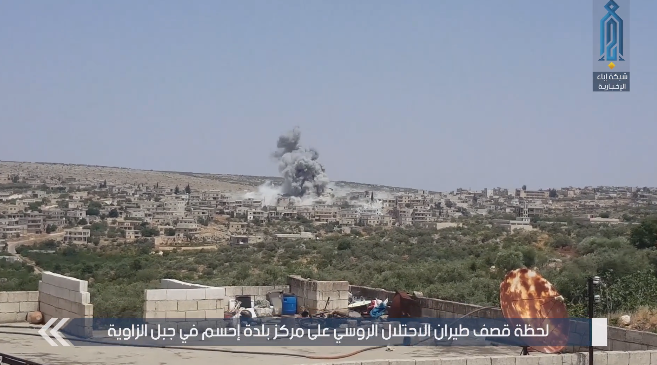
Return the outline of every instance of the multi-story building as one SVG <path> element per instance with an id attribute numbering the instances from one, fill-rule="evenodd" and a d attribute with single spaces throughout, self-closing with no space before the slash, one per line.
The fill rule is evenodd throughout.
<path id="1" fill-rule="evenodd" d="M 186 236 L 193 237 L 194 237 L 201 233 L 200 232 L 199 225 L 196 223 L 178 223 L 175 228 L 176 233 L 176 237 L 181 238 L 188 237 Z"/>
<path id="2" fill-rule="evenodd" d="M 89 240 L 90 236 L 90 230 L 81 228 L 77 226 L 76 228 L 66 229 L 65 232 L 64 239 L 63 237 L 64 242 L 80 244 L 87 244 Z"/>
<path id="3" fill-rule="evenodd" d="M 516 189 L 515 196 L 519 198 L 532 199 L 545 199 L 549 197 L 549 191 L 541 191 L 543 190 L 536 191 L 532 191 L 520 189 Z"/>
<path id="4" fill-rule="evenodd" d="M 19 225 L 23 225 L 27 226 L 27 234 L 40 234 L 44 233 L 45 229 L 44 215 L 40 213 L 30 212 L 32 213 L 25 213 L 23 217 L 19 219 Z"/>
<path id="5" fill-rule="evenodd" d="M 315 207 L 314 216 L 315 216 L 314 220 L 318 222 L 325 223 L 338 222 L 338 211 L 339 211 L 337 207 L 329 206 L 324 206 L 322 207 Z"/>

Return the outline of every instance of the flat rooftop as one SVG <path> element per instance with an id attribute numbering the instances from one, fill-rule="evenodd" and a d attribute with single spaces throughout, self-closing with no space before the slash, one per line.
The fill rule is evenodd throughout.
<path id="1" fill-rule="evenodd" d="M 11 324 L 11 328 L 0 328 L 0 352 L 27 360 L 49 365 L 168 365 L 178 365 L 192 363 L 196 365 L 234 364 L 247 365 L 280 365 L 325 364 L 348 362 L 358 363 L 367 360 L 386 360 L 448 358 L 479 356 L 490 356 L 519 355 L 520 351 L 519 347 L 431 346 L 395 346 L 391 352 L 384 348 L 376 349 L 345 358 L 332 360 L 275 355 L 284 353 L 313 356 L 334 356 L 349 353 L 366 347 L 327 346 L 307 347 L 268 346 L 212 347 L 202 347 L 200 351 L 191 348 L 187 350 L 120 346 L 94 346 L 52 347 L 37 332 L 38 330 L 27 324 Z M 241 351 L 248 352 L 265 352 L 269 355 L 220 352 L 207 350 Z"/>

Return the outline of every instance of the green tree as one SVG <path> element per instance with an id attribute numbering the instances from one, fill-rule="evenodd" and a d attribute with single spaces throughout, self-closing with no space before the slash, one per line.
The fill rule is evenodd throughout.
<path id="1" fill-rule="evenodd" d="M 85 218 L 81 218 L 77 223 L 78 225 L 83 226 L 88 224 L 88 222 Z"/>
<path id="2" fill-rule="evenodd" d="M 111 218 L 117 218 L 119 217 L 119 213 L 117 209 L 115 208 L 110 210 L 108 216 Z"/>
<path id="3" fill-rule="evenodd" d="M 600 218 L 608 218 L 610 217 L 610 213 L 608 212 L 603 212 L 599 214 Z"/>
<path id="4" fill-rule="evenodd" d="M 187 186 L 185 188 L 185 193 L 187 194 L 191 194 L 191 188 L 189 184 L 187 184 Z"/>
<path id="5" fill-rule="evenodd" d="M 89 216 L 98 216 L 100 215 L 100 211 L 99 209 L 91 207 L 86 210 L 86 215 Z"/>
<path id="6" fill-rule="evenodd" d="M 166 228 L 164 232 L 166 236 L 175 236 L 176 232 L 174 228 Z"/>
<path id="7" fill-rule="evenodd" d="M 178 186 L 175 186 L 174 190 L 174 194 L 178 195 L 180 192 L 180 190 Z"/>
<path id="8" fill-rule="evenodd" d="M 159 229 L 146 226 L 141 228 L 141 235 L 144 237 L 152 237 L 159 236 Z"/>
<path id="9" fill-rule="evenodd" d="M 522 267 L 524 258 L 522 253 L 517 251 L 504 250 L 499 252 L 496 257 L 495 262 L 495 266 L 500 269 L 506 272 L 517 269 Z"/>
<path id="10" fill-rule="evenodd" d="M 347 250 L 351 248 L 352 247 L 352 243 L 350 240 L 346 239 L 341 239 L 338 244 L 337 247 L 338 250 L 341 251 Z"/>
<path id="11" fill-rule="evenodd" d="M 657 217 L 650 217 L 645 219 L 637 226 L 632 229 L 630 236 L 630 243 L 639 249 L 642 249 L 654 247 L 657 245 Z"/>

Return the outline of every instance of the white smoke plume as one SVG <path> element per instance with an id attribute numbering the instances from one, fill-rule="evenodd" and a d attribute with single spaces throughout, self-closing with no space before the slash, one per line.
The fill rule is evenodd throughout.
<path id="1" fill-rule="evenodd" d="M 279 163 L 279 171 L 284 180 L 281 190 L 282 195 L 296 197 L 304 197 L 312 194 L 319 196 L 323 194 L 330 182 L 323 166 L 317 161 L 319 156 L 318 152 L 311 148 L 305 148 L 300 145 L 300 139 L 301 135 L 298 127 L 295 127 L 292 131 L 280 136 L 277 143 L 277 151 L 273 153 L 273 157 L 277 158 Z"/>

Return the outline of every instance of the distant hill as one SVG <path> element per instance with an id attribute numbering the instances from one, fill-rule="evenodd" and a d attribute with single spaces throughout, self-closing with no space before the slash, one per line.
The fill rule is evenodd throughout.
<path id="1" fill-rule="evenodd" d="M 135 169 L 122 167 L 97 165 L 41 162 L 7 161 L 0 161 L 0 163 L 4 162 L 18 164 L 34 164 L 58 166 L 85 167 L 99 169 L 107 168 L 110 169 L 120 169 L 126 171 L 143 171 L 170 174 L 174 174 L 212 180 L 224 183 L 253 187 L 257 187 L 268 181 L 276 185 L 280 185 L 284 180 L 280 177 L 224 174 L 198 173 L 191 172 L 152 170 Z M 414 192 L 419 189 L 397 187 L 375 184 L 371 184 L 343 181 L 332 181 L 337 187 L 358 190 L 397 192 Z"/>

